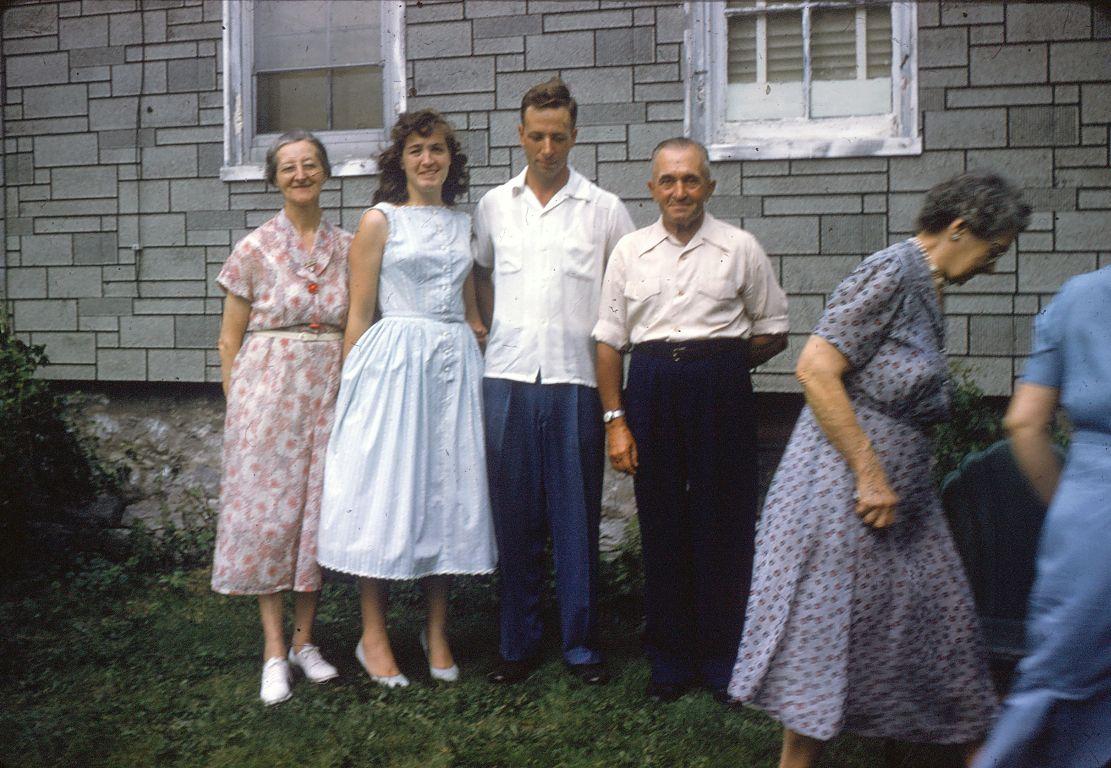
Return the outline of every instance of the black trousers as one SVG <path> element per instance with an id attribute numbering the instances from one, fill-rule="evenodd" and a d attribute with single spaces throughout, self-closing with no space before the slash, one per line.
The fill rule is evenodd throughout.
<path id="1" fill-rule="evenodd" d="M 654 682 L 669 684 L 699 684 L 721 691 L 728 683 L 739 643 L 750 582 L 753 554 L 757 490 L 755 413 L 746 346 L 741 345 L 699 359 L 677 360 L 633 351 L 624 399 L 628 423 L 637 444 L 639 463 L 634 483 L 642 539 L 645 576 L 646 649 Z"/>

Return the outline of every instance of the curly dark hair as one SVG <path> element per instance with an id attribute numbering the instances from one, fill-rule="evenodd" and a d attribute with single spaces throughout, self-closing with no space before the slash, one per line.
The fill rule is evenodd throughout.
<path id="1" fill-rule="evenodd" d="M 446 205 L 454 205 L 457 196 L 468 191 L 469 174 L 466 168 L 467 156 L 461 151 L 462 147 L 455 135 L 453 126 L 437 111 L 432 109 L 423 109 L 416 111 L 401 113 L 391 131 L 391 145 L 378 156 L 380 183 L 372 198 L 372 204 L 383 202 L 402 204 L 408 201 L 407 179 L 401 161 L 402 154 L 407 139 L 414 133 L 427 138 L 437 129 L 442 129 L 451 157 L 449 169 L 443 186 L 442 197 Z"/>
<path id="2" fill-rule="evenodd" d="M 914 225 L 918 230 L 933 233 L 940 232 L 958 218 L 963 219 L 974 236 L 988 240 L 1004 234 L 1018 234 L 1028 226 L 1032 207 L 1023 200 L 1021 190 L 1007 179 L 992 171 L 974 171 L 957 175 L 930 188 Z"/>
<path id="3" fill-rule="evenodd" d="M 520 109 L 521 122 L 524 122 L 526 110 L 531 106 L 538 110 L 568 108 L 572 128 L 576 126 L 577 114 L 577 103 L 571 94 L 567 85 L 557 76 L 530 88 L 522 98 Z"/>

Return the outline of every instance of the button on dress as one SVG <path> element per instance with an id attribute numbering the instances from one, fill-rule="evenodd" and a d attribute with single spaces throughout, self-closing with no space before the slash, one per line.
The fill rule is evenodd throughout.
<path id="1" fill-rule="evenodd" d="M 235 248 L 216 279 L 226 291 L 252 302 L 245 340 L 234 361 L 227 400 L 223 448 L 223 472 L 211 588 L 223 594 L 267 594 L 286 590 L 317 591 L 322 580 L 316 558 L 316 541 L 325 456 L 339 384 L 341 341 L 305 341 L 254 335 L 254 331 L 318 324 L 343 328 L 348 313 L 347 258 L 351 235 L 322 220 L 310 255 L 304 252 L 295 229 L 283 211 L 244 238 Z"/>
<path id="2" fill-rule="evenodd" d="M 319 554 L 320 564 L 337 571 L 381 579 L 412 579 L 429 575 L 490 573 L 496 565 L 496 550 L 488 495 L 481 398 L 482 358 L 472 331 L 464 321 L 463 285 L 472 265 L 470 216 L 462 212 L 436 206 L 396 206 L 382 202 L 374 207 L 386 216 L 389 230 L 379 277 L 378 299 L 382 317 L 359 338 L 345 360 L 336 409 L 336 422 L 327 453 Z"/>
<path id="3" fill-rule="evenodd" d="M 809 407 L 803 409 L 769 491 L 757 532 L 755 564 L 743 635 L 729 689 L 730 695 L 767 712 L 793 731 L 825 741 L 843 731 L 912 742 L 965 743 L 983 737 L 997 708 L 970 591 L 931 479 L 932 442 L 925 426 L 948 417 L 949 392 L 942 313 L 921 253 L 910 239 L 867 258 L 836 290 L 814 332 L 837 347 L 851 364 L 844 381 L 858 421 L 871 442 L 900 501 L 894 526 L 873 530 L 855 514 L 855 479 L 845 460 L 824 435 Z"/>

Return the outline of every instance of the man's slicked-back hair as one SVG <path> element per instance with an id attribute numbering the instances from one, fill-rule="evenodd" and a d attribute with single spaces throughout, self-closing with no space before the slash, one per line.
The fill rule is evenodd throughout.
<path id="1" fill-rule="evenodd" d="M 711 168 L 707 148 L 701 143 L 687 137 L 680 136 L 666 139 L 660 142 L 654 149 L 651 156 L 652 168 L 659 152 L 665 149 L 673 149 L 682 150 L 694 148 L 698 150 L 702 158 L 701 169 L 704 176 L 708 181 L 712 179 Z"/>
<path id="2" fill-rule="evenodd" d="M 528 107 L 532 107 L 536 109 L 555 109 L 564 108 L 568 109 L 571 120 L 571 128 L 575 127 L 577 119 L 577 104 L 571 94 L 567 85 L 557 76 L 547 81 L 531 87 L 524 95 L 521 102 L 520 113 L 521 122 L 524 123 L 525 113 Z"/>

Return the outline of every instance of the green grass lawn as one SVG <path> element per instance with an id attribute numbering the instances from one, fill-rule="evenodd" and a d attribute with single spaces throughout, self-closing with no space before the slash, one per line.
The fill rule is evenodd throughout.
<path id="1" fill-rule="evenodd" d="M 102 562 L 59 577 L 7 580 L 2 595 L 3 638 L 0 649 L 0 766 L 229 766 L 418 766 L 503 767 L 612 766 L 775 766 L 779 741 L 778 725 L 757 712 L 727 710 L 702 692 L 668 705 L 646 701 L 647 666 L 640 656 L 637 600 L 610 585 L 604 600 L 602 639 L 614 680 L 606 687 L 586 688 L 564 672 L 554 644 L 546 649 L 547 662 L 528 682 L 497 688 L 484 681 L 496 655 L 496 603 L 492 579 L 459 579 L 454 587 L 452 638 L 464 678 L 454 686 L 432 685 L 417 642 L 421 608 L 413 589 L 399 589 L 391 610 L 393 639 L 402 668 L 415 682 L 409 689 L 388 691 L 371 683 L 351 655 L 359 633 L 356 594 L 351 583 L 328 583 L 324 589 L 316 640 L 340 671 L 339 679 L 316 687 L 298 678 L 291 701 L 265 709 L 257 699 L 261 642 L 256 605 L 251 598 L 226 598 L 210 593 L 205 570 L 146 576 Z M 837 740 L 822 762 L 823 766 L 884 766 L 880 744 L 847 737 Z M 887 764 L 928 766 L 919 759 Z"/>

